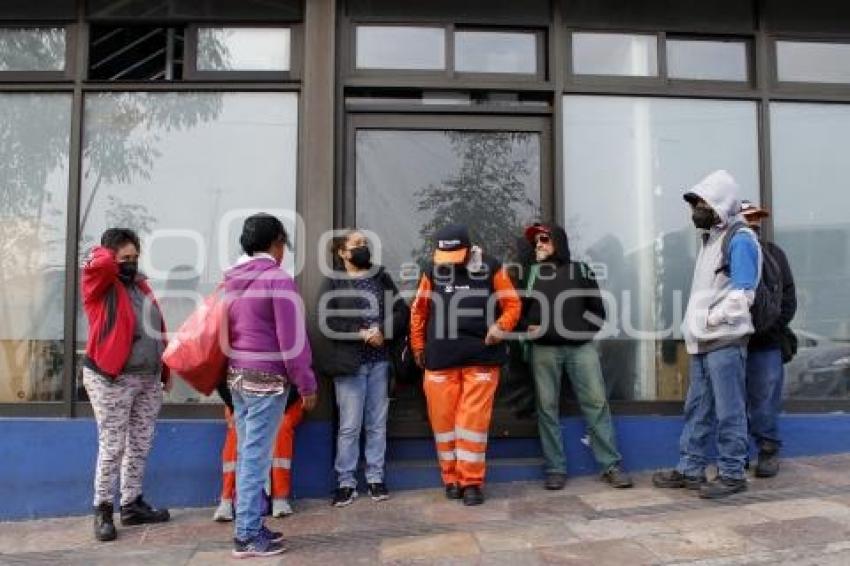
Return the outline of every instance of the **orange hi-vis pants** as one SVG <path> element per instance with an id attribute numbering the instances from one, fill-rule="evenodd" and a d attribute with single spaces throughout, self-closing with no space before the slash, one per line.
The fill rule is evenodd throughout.
<path id="1" fill-rule="evenodd" d="M 291 469 L 295 429 L 303 418 L 303 408 L 300 400 L 291 405 L 285 412 L 278 429 L 273 450 L 273 458 L 271 472 L 271 494 L 273 499 L 281 499 L 289 497 L 291 490 Z M 233 501 L 236 487 L 236 480 L 235 473 L 237 454 L 237 437 L 235 425 L 229 409 L 225 408 L 225 417 L 227 421 L 227 433 L 222 453 L 222 466 L 223 480 L 221 496 L 221 501 Z"/>
<path id="2" fill-rule="evenodd" d="M 485 456 L 490 422 L 499 376 L 499 366 L 469 366 L 437 370 L 427 370 L 424 376 L 423 387 L 427 401 L 430 424 L 434 433 L 443 482 L 447 485 L 457 483 L 463 487 L 483 484 L 485 475 Z"/>

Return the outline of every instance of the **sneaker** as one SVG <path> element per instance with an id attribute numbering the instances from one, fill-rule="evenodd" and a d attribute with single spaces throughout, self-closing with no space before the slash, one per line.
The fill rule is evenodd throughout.
<path id="1" fill-rule="evenodd" d="M 561 490 L 565 487 L 567 476 L 563 473 L 557 472 L 555 473 L 546 473 L 544 483 L 544 489 L 549 490 Z"/>
<path id="2" fill-rule="evenodd" d="M 699 497 L 705 499 L 718 499 L 727 497 L 736 493 L 746 491 L 747 487 L 746 479 L 735 479 L 720 477 L 702 486 L 700 489 Z"/>
<path id="3" fill-rule="evenodd" d="M 706 484 L 706 478 L 703 476 L 699 477 L 689 476 L 682 474 L 674 469 L 655 472 L 652 477 L 652 482 L 655 487 L 662 488 L 685 488 L 691 490 L 699 490 L 701 486 Z"/>
<path id="4" fill-rule="evenodd" d="M 446 498 L 450 500 L 458 500 L 462 499 L 463 495 L 462 491 L 459 485 L 455 483 L 445 485 L 445 490 Z"/>
<path id="5" fill-rule="evenodd" d="M 281 542 L 274 542 L 261 534 L 249 541 L 242 541 L 238 539 L 234 539 L 234 548 L 232 552 L 232 556 L 237 559 L 257 557 L 267 557 L 282 554 L 286 549 Z"/>
<path id="6" fill-rule="evenodd" d="M 113 520 L 114 509 L 112 503 L 100 503 L 94 510 L 94 532 L 96 540 L 103 542 L 111 541 L 117 539 L 117 532 Z"/>
<path id="7" fill-rule="evenodd" d="M 283 532 L 273 531 L 269 529 L 263 524 L 260 530 L 260 535 L 268 539 L 269 541 L 277 543 L 282 542 L 284 539 Z"/>
<path id="8" fill-rule="evenodd" d="M 779 460 L 777 451 L 768 452 L 760 450 L 754 473 L 757 478 L 768 478 L 776 476 L 779 470 Z"/>
<path id="9" fill-rule="evenodd" d="M 335 490 L 332 502 L 333 507 L 342 507 L 350 505 L 358 496 L 356 489 L 351 487 L 340 487 Z"/>
<path id="10" fill-rule="evenodd" d="M 142 495 L 139 495 L 134 501 L 126 505 L 122 505 L 120 509 L 121 524 L 126 526 L 166 522 L 171 518 L 168 509 L 156 509 L 152 507 L 144 501 Z"/>
<path id="11" fill-rule="evenodd" d="M 218 522 L 231 522 L 234 518 L 233 502 L 229 500 L 222 500 L 214 512 L 213 521 Z"/>
<path id="12" fill-rule="evenodd" d="M 463 505 L 470 506 L 480 505 L 484 503 L 484 496 L 479 485 L 471 485 L 463 488 Z"/>
<path id="13" fill-rule="evenodd" d="M 388 490 L 384 482 L 378 482 L 374 483 L 368 483 L 368 492 L 371 498 L 375 501 L 384 501 L 389 499 L 390 497 Z"/>
<path id="14" fill-rule="evenodd" d="M 294 512 L 287 498 L 282 498 L 278 499 L 272 499 L 272 511 L 271 513 L 272 517 L 279 518 L 286 517 L 292 515 Z"/>
<path id="15" fill-rule="evenodd" d="M 630 488 L 634 486 L 633 481 L 629 475 L 618 465 L 613 465 L 601 475 L 602 482 L 603 481 L 615 488 Z"/>

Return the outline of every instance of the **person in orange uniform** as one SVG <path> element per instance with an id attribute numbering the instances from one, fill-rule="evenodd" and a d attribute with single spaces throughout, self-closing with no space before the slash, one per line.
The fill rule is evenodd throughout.
<path id="1" fill-rule="evenodd" d="M 271 475 L 272 517 L 283 517 L 293 514 L 289 499 L 291 492 L 291 470 L 295 430 L 303 418 L 303 407 L 300 396 L 291 391 L 284 415 L 280 423 L 274 444 Z M 222 490 L 219 505 L 215 511 L 213 519 L 217 522 L 228 522 L 233 520 L 234 506 L 234 496 L 236 489 L 236 476 L 235 471 L 237 456 L 237 442 L 236 429 L 232 419 L 232 407 L 226 398 L 225 416 L 227 423 L 227 432 L 222 453 Z"/>
<path id="2" fill-rule="evenodd" d="M 485 456 L 490 420 L 501 367 L 507 360 L 507 350 L 502 341 L 504 334 L 513 330 L 520 317 L 521 302 L 508 274 L 498 261 L 483 254 L 480 249 L 471 245 L 468 229 L 462 225 L 450 225 L 438 230 L 434 237 L 436 247 L 432 261 L 421 277 L 411 309 L 410 341 L 416 363 L 424 369 L 423 386 L 446 494 L 449 499 L 463 499 L 464 505 L 479 505 L 485 501 L 481 488 L 485 478 Z"/>

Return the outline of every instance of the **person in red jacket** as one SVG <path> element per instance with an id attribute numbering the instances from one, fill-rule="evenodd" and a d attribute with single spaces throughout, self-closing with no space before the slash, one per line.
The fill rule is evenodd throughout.
<path id="1" fill-rule="evenodd" d="M 165 346 L 165 327 L 162 314 L 144 275 L 138 272 L 140 240 L 131 229 L 111 228 L 102 234 L 101 245 L 94 248 L 82 269 L 81 282 L 83 304 L 89 327 L 83 371 L 83 382 L 93 409 L 98 431 L 98 450 L 94 488 L 94 530 L 96 539 L 102 541 L 114 540 L 117 535 L 113 520 L 113 503 L 120 470 L 120 514 L 122 526 L 169 521 L 167 509 L 155 509 L 142 499 L 142 485 L 146 462 L 152 443 L 156 421 L 163 399 L 163 389 L 170 386 L 169 369 L 162 364 L 161 356 Z"/>

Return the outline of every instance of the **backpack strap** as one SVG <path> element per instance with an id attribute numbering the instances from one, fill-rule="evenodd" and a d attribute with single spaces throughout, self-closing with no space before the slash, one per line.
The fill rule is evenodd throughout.
<path id="1" fill-rule="evenodd" d="M 715 271 L 716 274 L 723 273 L 728 276 L 730 273 L 730 254 L 731 242 L 735 235 L 743 229 L 749 228 L 748 227 L 747 223 L 738 219 L 729 227 L 723 237 L 721 248 L 722 263 Z"/>

